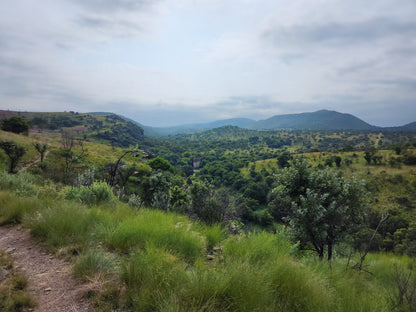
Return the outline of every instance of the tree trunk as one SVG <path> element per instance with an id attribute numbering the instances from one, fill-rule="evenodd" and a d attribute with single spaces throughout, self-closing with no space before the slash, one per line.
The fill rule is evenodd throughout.
<path id="1" fill-rule="evenodd" d="M 328 254 L 327 259 L 329 262 L 332 258 L 333 250 L 333 246 L 332 242 L 328 242 Z"/>

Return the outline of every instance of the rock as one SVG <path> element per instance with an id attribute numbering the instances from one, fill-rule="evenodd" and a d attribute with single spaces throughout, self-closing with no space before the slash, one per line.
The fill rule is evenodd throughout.
<path id="1" fill-rule="evenodd" d="M 15 252 L 16 250 L 16 248 L 12 247 L 11 247 L 6 250 L 7 251 L 5 252 L 10 254 Z"/>
<path id="2" fill-rule="evenodd" d="M 7 278 L 7 277 L 9 273 L 8 271 L 3 268 L 0 268 L 0 282 Z"/>

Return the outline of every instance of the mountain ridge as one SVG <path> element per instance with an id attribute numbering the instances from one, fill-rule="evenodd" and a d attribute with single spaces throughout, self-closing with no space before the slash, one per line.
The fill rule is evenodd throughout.
<path id="1" fill-rule="evenodd" d="M 263 130 L 278 130 L 282 129 L 287 130 L 370 130 L 378 128 L 365 122 L 354 115 L 327 110 L 319 110 L 314 112 L 308 112 L 296 114 L 292 114 L 276 115 L 264 120 L 261 120 L 249 126 L 250 129 Z"/>
<path id="2" fill-rule="evenodd" d="M 412 122 L 402 126 L 392 127 L 381 127 L 372 125 L 353 115 L 348 113 L 342 113 L 330 110 L 323 109 L 313 112 L 307 112 L 303 113 L 275 115 L 266 119 L 257 121 L 247 118 L 235 118 L 203 123 L 187 124 L 170 127 L 149 127 L 137 122 L 135 122 L 145 130 L 145 135 L 152 136 L 167 136 L 171 135 L 199 133 L 205 131 L 225 126 L 234 126 L 254 130 L 341 130 L 396 131 L 416 131 L 416 122 Z"/>

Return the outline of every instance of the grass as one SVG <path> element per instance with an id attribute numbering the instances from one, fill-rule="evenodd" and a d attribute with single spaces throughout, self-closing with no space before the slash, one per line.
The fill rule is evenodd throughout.
<path id="1" fill-rule="evenodd" d="M 41 202 L 33 198 L 19 198 L 7 191 L 0 191 L 0 225 L 13 224 L 21 223 L 25 214 L 34 212 L 38 208 L 40 208 Z"/>
<path id="2" fill-rule="evenodd" d="M 145 209 L 137 210 L 117 201 L 112 204 L 83 205 L 78 201 L 67 201 L 57 188 L 50 185 L 37 186 L 28 180 L 27 183 L 35 187 L 37 196 L 23 197 L 10 190 L 0 191 L 0 219 L 4 223 L 21 223 L 31 229 L 32 234 L 52 249 L 74 259 L 74 276 L 92 284 L 90 294 L 97 311 L 125 310 L 134 311 L 338 311 L 389 311 L 410 309 L 406 303 L 398 304 L 397 268 L 406 274 L 413 271 L 414 259 L 386 254 L 368 254 L 364 271 L 353 270 L 354 256 L 347 266 L 347 259 L 339 256 L 330 264 L 311 255 L 298 253 L 296 245 L 290 242 L 284 227 L 275 233 L 257 232 L 246 235 L 227 236 L 220 225 L 208 226 L 192 222 L 186 217 L 157 210 Z M 13 294 L 2 300 L 15 310 L 1 307 L 1 311 L 18 311 L 33 303 L 24 295 L 25 277 L 18 275 L 8 280 L 6 289 L 1 287 L 3 296 L 12 288 Z M 214 251 L 214 256 L 207 260 L 207 253 Z"/>
<path id="3" fill-rule="evenodd" d="M 35 305 L 35 300 L 26 292 L 27 280 L 25 275 L 14 266 L 12 257 L 4 252 L 0 251 L 0 311 L 8 312 L 25 311 L 30 311 Z"/>

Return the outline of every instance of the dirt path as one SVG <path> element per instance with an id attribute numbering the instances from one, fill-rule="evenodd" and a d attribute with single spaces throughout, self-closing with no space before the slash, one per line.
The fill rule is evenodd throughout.
<path id="1" fill-rule="evenodd" d="M 72 278 L 71 273 L 71 267 L 64 261 L 49 254 L 40 246 L 31 239 L 29 231 L 19 226 L 10 227 L 0 227 L 0 248 L 10 254 L 15 258 L 15 266 L 17 266 L 24 272 L 28 279 L 28 290 L 38 304 L 33 311 L 38 312 L 80 312 L 89 311 L 87 301 L 83 296 L 86 291 L 85 287 Z"/>
<path id="2" fill-rule="evenodd" d="M 41 161 L 41 156 L 38 156 L 36 159 L 28 163 L 17 171 L 20 172 L 18 173 L 26 171 L 28 169 Z M 45 153 L 44 158 L 45 159 L 49 153 L 49 151 L 48 149 Z"/>

